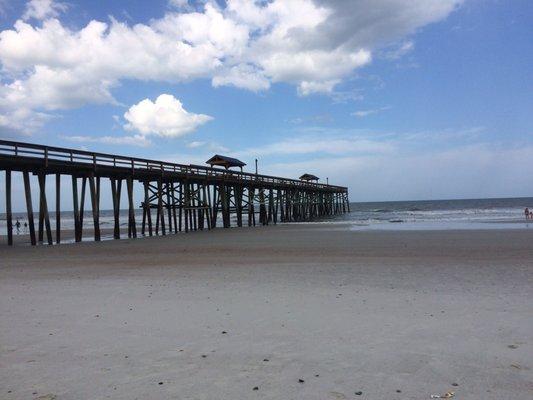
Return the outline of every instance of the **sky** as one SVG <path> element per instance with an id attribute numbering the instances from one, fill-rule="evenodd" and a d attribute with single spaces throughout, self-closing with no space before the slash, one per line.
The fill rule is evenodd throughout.
<path id="1" fill-rule="evenodd" d="M 256 157 L 260 173 L 296 178 L 310 172 L 331 183 L 349 187 L 351 201 L 369 201 L 532 196 L 533 188 L 533 4 L 527 0 L 344 0 L 198 1 L 104 1 L 0 0 L 0 138 L 184 163 L 202 164 L 215 153 L 237 157 L 249 165 L 244 170 L 253 171 Z M 15 190 L 15 204 L 22 203 L 21 190 Z"/>

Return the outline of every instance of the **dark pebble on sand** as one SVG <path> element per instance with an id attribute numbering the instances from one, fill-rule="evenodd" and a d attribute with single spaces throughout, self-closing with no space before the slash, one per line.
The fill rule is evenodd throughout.
<path id="1" fill-rule="evenodd" d="M 227 331 L 222 331 L 222 334 L 227 334 Z"/>
<path id="2" fill-rule="evenodd" d="M 306 381 L 303 379 L 299 379 L 299 383 L 303 383 Z"/>
<path id="3" fill-rule="evenodd" d="M 259 390 L 259 389 L 257 386 L 252 389 L 255 391 Z"/>
<path id="4" fill-rule="evenodd" d="M 362 391 L 358 391 L 354 393 L 356 394 L 354 395 L 360 396 L 364 393 Z"/>
<path id="5" fill-rule="evenodd" d="M 162 385 L 163 385 L 163 382 L 160 382 L 157 384 Z"/>
<path id="6" fill-rule="evenodd" d="M 267 358 L 263 359 L 264 362 L 268 362 L 269 360 L 270 359 L 265 359 Z"/>

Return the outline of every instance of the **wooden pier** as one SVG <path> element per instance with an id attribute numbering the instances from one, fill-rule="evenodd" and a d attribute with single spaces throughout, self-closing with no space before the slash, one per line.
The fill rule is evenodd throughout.
<path id="1" fill-rule="evenodd" d="M 110 181 L 114 222 L 113 237 L 120 240 L 120 200 L 124 187 L 128 202 L 128 237 L 134 238 L 140 235 L 166 235 L 174 233 L 216 228 L 219 214 L 224 228 L 230 228 L 232 214 L 237 227 L 271 224 L 269 223 L 308 221 L 316 218 L 349 212 L 348 189 L 343 187 L 285 178 L 192 165 L 187 165 L 144 159 L 10 141 L 0 140 L 0 170 L 5 171 L 5 186 L 7 239 L 9 246 L 13 243 L 12 190 L 14 172 L 21 173 L 24 186 L 29 233 L 32 246 L 44 242 L 51 244 L 61 242 L 61 175 L 70 176 L 73 200 L 74 240 L 79 243 L 83 237 L 86 191 L 89 187 L 94 241 L 100 241 L 100 189 L 104 179 Z M 55 238 L 52 233 L 46 187 L 50 175 L 55 178 Z M 35 230 L 30 174 L 36 175 L 39 192 L 38 225 Z M 134 185 L 142 185 L 142 221 L 138 232 L 135 212 Z"/>

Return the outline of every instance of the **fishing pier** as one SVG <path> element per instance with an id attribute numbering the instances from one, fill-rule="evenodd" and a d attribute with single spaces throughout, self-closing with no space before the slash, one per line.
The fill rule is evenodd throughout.
<path id="1" fill-rule="evenodd" d="M 128 237 L 162 235 L 216 228 L 219 221 L 224 228 L 230 228 L 233 222 L 237 227 L 274 224 L 281 222 L 299 222 L 349 212 L 348 189 L 344 187 L 318 183 L 306 179 L 307 173 L 299 180 L 237 171 L 214 167 L 225 160 L 213 157 L 211 167 L 188 165 L 108 154 L 4 140 L 0 140 L 0 171 L 5 171 L 5 196 L 8 245 L 13 245 L 12 189 L 14 176 L 22 176 L 30 240 L 32 245 L 40 243 L 61 243 L 61 192 L 62 176 L 70 176 L 73 202 L 74 238 L 76 242 L 82 241 L 85 224 L 84 218 L 87 189 L 91 206 L 92 232 L 95 241 L 101 241 L 100 206 L 101 185 L 105 183 L 110 185 L 113 208 L 113 237 L 119 240 L 121 236 L 120 209 L 122 190 L 127 198 L 128 210 Z M 50 203 L 47 197 L 46 184 L 55 180 L 55 236 L 53 236 L 50 218 Z M 31 186 L 36 180 L 38 188 L 37 230 L 35 226 Z M 142 220 L 139 233 L 135 211 L 139 206 L 134 198 L 134 193 L 141 197 Z M 36 175 L 37 180 L 29 178 Z"/>

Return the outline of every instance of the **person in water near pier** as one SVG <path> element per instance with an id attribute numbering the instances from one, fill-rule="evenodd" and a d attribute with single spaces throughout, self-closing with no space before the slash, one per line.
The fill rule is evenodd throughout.
<path id="1" fill-rule="evenodd" d="M 531 218 L 531 214 L 527 206 L 524 211 L 526 219 L 526 220 Z"/>
<path id="2" fill-rule="evenodd" d="M 17 235 L 20 234 L 20 228 L 21 224 L 19 220 L 17 219 L 15 224 L 17 232 Z"/>

